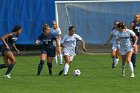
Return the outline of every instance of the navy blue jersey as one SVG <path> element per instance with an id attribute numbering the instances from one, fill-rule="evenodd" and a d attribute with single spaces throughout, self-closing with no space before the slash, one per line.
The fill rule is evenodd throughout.
<path id="1" fill-rule="evenodd" d="M 13 33 L 12 32 L 12 36 L 9 37 L 5 39 L 5 40 L 8 45 L 11 44 L 15 43 L 18 38 L 18 35 L 16 35 Z"/>
<path id="2" fill-rule="evenodd" d="M 140 23 L 138 23 L 134 21 L 132 22 L 134 23 L 133 30 L 138 37 L 139 37 L 140 25 Z"/>
<path id="3" fill-rule="evenodd" d="M 5 39 L 5 40 L 8 45 L 11 51 L 13 49 L 13 45 L 18 38 L 18 35 L 16 35 L 13 33 L 12 32 L 12 36 L 9 37 Z M 2 48 L 2 52 L 6 51 L 7 50 L 5 45 L 3 45 Z"/>
<path id="4" fill-rule="evenodd" d="M 54 48 L 53 41 L 57 39 L 56 38 L 53 34 L 48 34 L 50 35 L 45 36 L 43 32 L 39 37 L 38 40 L 40 40 L 43 44 L 43 48 Z"/>

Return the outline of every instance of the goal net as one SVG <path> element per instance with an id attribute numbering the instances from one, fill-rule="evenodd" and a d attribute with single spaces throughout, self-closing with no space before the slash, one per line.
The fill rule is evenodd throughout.
<path id="1" fill-rule="evenodd" d="M 77 31 L 75 32 L 77 33 L 87 42 L 85 43 L 94 44 L 103 44 L 110 34 L 111 31 L 113 27 L 114 21 L 117 20 L 122 21 L 126 23 L 128 28 L 129 28 L 130 22 L 132 22 L 134 18 L 133 18 L 135 14 L 140 13 L 140 1 L 138 0 L 109 0 L 107 1 L 57 1 L 55 2 L 56 18 L 57 23 L 58 21 L 59 26 L 62 30 L 62 34 L 64 35 L 68 33 L 68 28 L 70 25 L 74 25 L 75 26 Z"/>

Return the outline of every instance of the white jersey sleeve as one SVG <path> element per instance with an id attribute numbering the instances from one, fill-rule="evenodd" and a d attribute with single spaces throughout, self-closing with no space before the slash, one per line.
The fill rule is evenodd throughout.
<path id="1" fill-rule="evenodd" d="M 59 35 L 63 34 L 61 33 L 61 29 L 59 28 L 57 28 L 58 32 L 58 36 Z"/>
<path id="2" fill-rule="evenodd" d="M 79 35 L 75 34 L 74 34 L 76 38 L 76 40 L 81 41 L 82 39 Z"/>
<path id="3" fill-rule="evenodd" d="M 132 30 L 128 30 L 131 36 L 135 36 L 135 34 Z"/>

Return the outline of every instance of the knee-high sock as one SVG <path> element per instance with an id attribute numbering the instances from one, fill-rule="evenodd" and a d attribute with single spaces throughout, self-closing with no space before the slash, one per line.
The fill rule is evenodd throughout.
<path id="1" fill-rule="evenodd" d="M 133 62 L 133 66 L 135 66 L 136 62 L 136 55 L 137 54 L 133 53 L 131 59 L 132 64 Z"/>
<path id="2" fill-rule="evenodd" d="M 132 62 L 129 62 L 129 67 L 131 75 L 133 73 L 134 73 L 133 65 Z"/>
<path id="3" fill-rule="evenodd" d="M 113 56 L 112 59 L 113 63 L 115 63 L 115 58 Z"/>
<path id="4" fill-rule="evenodd" d="M 8 68 L 6 73 L 4 74 L 6 75 L 10 73 L 14 66 L 14 65 L 15 64 L 11 63 Z"/>
<path id="5" fill-rule="evenodd" d="M 37 73 L 39 76 L 41 72 L 45 61 L 44 60 L 40 60 L 40 62 L 38 66 L 38 71 Z"/>
<path id="6" fill-rule="evenodd" d="M 60 57 L 60 62 L 62 65 L 63 61 L 63 57 L 61 53 L 59 57 Z"/>
<path id="7" fill-rule="evenodd" d="M 125 74 L 125 68 L 126 64 L 122 63 L 122 74 Z"/>
<path id="8" fill-rule="evenodd" d="M 114 63 L 115 61 L 114 65 L 115 67 L 118 63 L 119 59 L 114 58 L 116 59 L 115 60 Z"/>
<path id="9" fill-rule="evenodd" d="M 57 55 L 55 55 L 55 62 L 57 65 L 58 62 Z"/>
<path id="10" fill-rule="evenodd" d="M 0 64 L 0 69 L 5 68 L 6 68 L 5 64 Z"/>
<path id="11" fill-rule="evenodd" d="M 50 69 L 51 71 L 52 65 L 52 63 L 47 63 L 49 71 Z"/>
<path id="12" fill-rule="evenodd" d="M 64 67 L 64 74 L 65 76 L 68 72 L 69 68 L 69 64 L 66 63 Z"/>
<path id="13" fill-rule="evenodd" d="M 52 63 L 47 63 L 50 76 L 51 74 L 52 76 Z"/>

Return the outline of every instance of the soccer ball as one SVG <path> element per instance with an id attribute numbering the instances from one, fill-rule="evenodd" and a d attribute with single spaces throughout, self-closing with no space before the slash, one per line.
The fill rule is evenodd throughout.
<path id="1" fill-rule="evenodd" d="M 75 76 L 79 76 L 81 73 L 79 69 L 77 69 L 73 71 L 73 75 Z"/>

